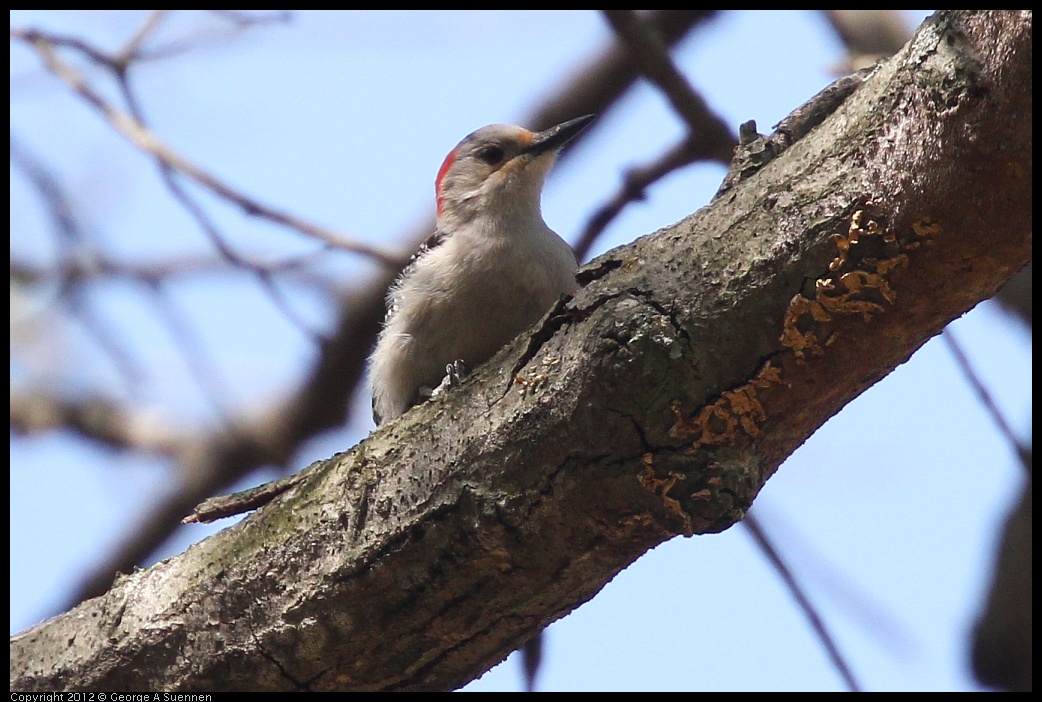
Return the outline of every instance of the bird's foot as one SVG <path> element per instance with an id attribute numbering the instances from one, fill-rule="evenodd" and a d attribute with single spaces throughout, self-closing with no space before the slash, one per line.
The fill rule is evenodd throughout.
<path id="1" fill-rule="evenodd" d="M 436 397 L 461 384 L 463 380 L 469 373 L 469 368 L 463 360 L 458 359 L 446 365 L 446 375 L 438 386 L 431 393 L 430 397 Z"/>

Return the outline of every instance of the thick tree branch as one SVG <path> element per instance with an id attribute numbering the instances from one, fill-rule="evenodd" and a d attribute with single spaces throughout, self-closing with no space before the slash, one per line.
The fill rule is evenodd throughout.
<path id="1" fill-rule="evenodd" d="M 161 564 L 122 579 L 107 593 L 12 639 L 11 689 L 316 689 L 395 690 L 456 688 L 491 667 L 543 626 L 575 609 L 642 553 L 674 535 L 721 531 L 738 521 L 781 462 L 828 418 L 903 361 L 951 320 L 989 296 L 1031 257 L 1031 13 L 959 11 L 937 15 L 895 58 L 883 64 L 821 125 L 686 220 L 597 259 L 583 270 L 581 290 L 452 393 L 411 411 L 349 452 L 312 466 L 300 482 L 249 518 Z"/>

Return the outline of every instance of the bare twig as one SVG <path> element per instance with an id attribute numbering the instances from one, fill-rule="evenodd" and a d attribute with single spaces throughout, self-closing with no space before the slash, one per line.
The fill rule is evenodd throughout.
<path id="1" fill-rule="evenodd" d="M 850 691 L 857 692 L 861 689 L 849 666 L 826 627 L 822 618 L 807 596 L 791 571 L 771 542 L 764 529 L 752 513 L 746 515 L 743 523 L 767 560 L 779 575 L 826 651 L 830 659 Z"/>
<path id="2" fill-rule="evenodd" d="M 59 239 L 80 243 L 84 238 L 70 198 L 63 187 L 36 156 L 31 153 L 12 133 L 10 139 L 10 156 L 12 164 L 21 170 L 39 193 L 50 216 L 55 233 Z"/>
<path id="3" fill-rule="evenodd" d="M 154 156 L 170 189 L 206 232 L 222 254 L 234 263 L 252 268 L 274 303 L 290 321 L 307 336 L 317 340 L 317 333 L 297 314 L 267 271 L 254 266 L 243 259 L 226 243 L 200 207 L 190 198 L 172 176 L 175 171 L 186 175 L 238 205 L 249 214 L 264 217 L 320 239 L 328 246 L 366 254 L 397 270 L 405 258 L 403 254 L 394 255 L 366 244 L 345 240 L 330 231 L 260 204 L 233 190 L 167 147 L 143 125 L 141 112 L 127 81 L 126 69 L 145 37 L 157 26 L 163 15 L 159 13 L 149 15 L 142 27 L 118 57 L 111 58 L 78 39 L 45 35 L 35 30 L 12 30 L 12 34 L 34 45 L 50 69 L 106 117 L 114 127 L 136 145 Z M 78 49 L 95 62 L 112 70 L 117 76 L 131 110 L 130 114 L 121 112 L 97 95 L 71 66 L 61 61 L 53 50 L 52 43 Z"/>
<path id="4" fill-rule="evenodd" d="M 122 279 L 146 283 L 192 276 L 223 275 L 240 272 L 225 260 L 211 255 L 194 255 L 172 256 L 153 261 L 121 261 L 99 253 L 89 259 L 67 259 L 53 266 L 40 264 L 12 254 L 10 262 L 10 274 L 25 284 L 48 284 L 75 285 L 96 280 Z M 269 261 L 248 261 L 249 269 L 259 269 L 282 276 L 291 276 L 294 282 L 315 286 L 324 290 L 333 290 L 333 280 L 323 280 L 310 268 L 328 251 L 320 251 Z"/>
<path id="5" fill-rule="evenodd" d="M 630 50 L 620 42 L 615 42 L 585 69 L 579 72 L 563 85 L 524 122 L 536 129 L 544 129 L 580 114 L 593 114 L 604 115 L 610 108 L 633 84 L 642 75 Z M 638 193 L 633 197 L 638 200 L 644 189 L 653 182 L 654 178 L 641 178 L 641 173 L 660 172 L 659 178 L 678 166 L 667 166 L 678 149 L 674 149 L 655 164 L 637 169 L 613 200 L 604 205 L 573 246 L 580 261 L 584 260 L 597 237 L 611 221 L 632 199 L 626 200 L 624 193 Z M 640 15 L 640 19 L 657 35 L 666 46 L 672 46 L 686 36 L 692 28 L 708 22 L 718 11 L 694 10 L 656 10 Z M 565 157 L 570 150 L 596 130 L 596 123 L 565 147 Z"/>
<path id="6" fill-rule="evenodd" d="M 679 115 L 686 123 L 702 149 L 703 158 L 715 160 L 725 165 L 729 164 L 737 137 L 721 118 L 713 112 L 676 67 L 669 56 L 667 47 L 656 33 L 629 10 L 605 10 L 604 15 L 618 35 L 625 43 L 642 73 L 663 92 Z"/>
<path id="7" fill-rule="evenodd" d="M 140 55 L 140 49 L 147 39 L 156 31 L 169 14 L 170 10 L 154 10 L 149 12 L 139 28 L 113 59 L 119 65 L 126 66 Z"/>
<path id="8" fill-rule="evenodd" d="M 699 160 L 714 160 L 726 164 L 730 161 L 737 138 L 691 86 L 675 66 L 668 55 L 668 45 L 652 21 L 644 21 L 631 11 L 605 10 L 604 14 L 626 46 L 633 65 L 662 90 L 690 129 L 687 137 L 655 161 L 644 166 L 631 168 L 625 175 L 623 183 L 615 195 L 595 212 L 574 247 L 580 260 L 584 260 L 596 239 L 619 213 L 630 203 L 644 199 L 647 187 L 674 171 Z"/>
<path id="9" fill-rule="evenodd" d="M 524 124 L 533 129 L 542 130 L 581 114 L 604 115 L 641 75 L 628 49 L 616 41 L 609 46 L 585 68 L 566 81 L 529 115 Z M 641 19 L 652 28 L 666 45 L 671 46 L 685 37 L 692 28 L 707 23 L 718 13 L 714 10 L 654 10 L 641 15 Z M 588 136 L 597 127 L 595 123 L 566 146 L 566 150 Z"/>
<path id="10" fill-rule="evenodd" d="M 62 267 L 91 267 L 95 255 L 86 251 L 86 239 L 70 198 L 60 183 L 34 155 L 12 135 L 11 140 L 11 158 L 14 165 L 21 169 L 39 193 L 49 215 L 62 260 Z M 144 375 L 140 365 L 108 329 L 93 311 L 88 300 L 77 291 L 69 278 L 62 276 L 52 281 L 55 286 L 57 296 L 64 299 L 72 310 L 79 315 L 86 331 L 110 357 L 128 385 L 135 385 Z M 23 268 L 20 272 L 12 261 L 11 276 L 24 283 L 43 281 L 43 276 L 32 276 Z"/>
<path id="11" fill-rule="evenodd" d="M 80 290 L 70 287 L 67 291 L 66 299 L 70 310 L 79 321 L 86 332 L 111 359 L 127 387 L 132 389 L 137 387 L 147 375 L 144 366 L 110 328 L 109 324 L 96 314 L 87 296 L 82 294 Z"/>
<path id="12" fill-rule="evenodd" d="M 61 59 L 54 50 L 56 42 L 51 36 L 36 30 L 11 29 L 11 35 L 33 46 L 51 71 L 107 119 L 109 124 L 140 150 L 149 154 L 166 166 L 182 174 L 239 207 L 248 215 L 260 217 L 295 230 L 335 248 L 365 255 L 391 268 L 401 267 L 403 257 L 359 241 L 348 239 L 330 230 L 269 206 L 264 205 L 234 189 L 191 162 L 169 147 L 133 116 L 116 108 L 94 91 L 74 67 Z M 88 49 L 83 42 L 63 39 L 60 43 L 77 48 L 95 60 L 118 70 L 118 64 L 94 49 Z"/>
<path id="13" fill-rule="evenodd" d="M 298 483 L 307 475 L 306 471 L 300 471 L 287 477 L 269 482 L 253 488 L 228 495 L 222 495 L 209 498 L 198 505 L 181 521 L 185 524 L 198 523 L 211 523 L 219 519 L 237 515 L 259 508 Z"/>
<path id="14" fill-rule="evenodd" d="M 646 189 L 655 182 L 672 172 L 701 159 L 697 148 L 690 137 L 671 149 L 655 161 L 644 166 L 631 168 L 624 174 L 623 183 L 615 195 L 595 212 L 574 246 L 578 260 L 585 260 L 594 242 L 615 217 L 630 203 L 644 199 Z"/>
<path id="15" fill-rule="evenodd" d="M 996 426 L 1017 455 L 1022 465 L 1029 474 L 1031 470 L 1030 449 L 1022 444 L 1019 439 L 988 390 L 980 379 L 951 329 L 946 327 L 942 334 L 943 338 L 961 371 L 980 400 L 986 411 L 992 418 Z"/>
<path id="16" fill-rule="evenodd" d="M 222 18 L 240 27 L 249 27 L 273 23 L 279 23 L 288 22 L 293 16 L 291 12 L 285 11 L 268 11 L 267 14 L 260 15 L 252 14 L 243 11 L 229 10 L 210 10 L 209 12 L 214 15 Z"/>
<path id="17" fill-rule="evenodd" d="M 227 383 L 220 377 L 215 364 L 204 350 L 204 344 L 189 323 L 185 315 L 180 312 L 162 288 L 162 283 L 158 280 L 148 286 L 154 306 L 170 331 L 176 344 L 180 347 L 181 353 L 205 398 L 209 401 L 217 416 L 226 422 L 230 421 L 231 413 L 223 400 L 228 394 L 226 390 Z"/>

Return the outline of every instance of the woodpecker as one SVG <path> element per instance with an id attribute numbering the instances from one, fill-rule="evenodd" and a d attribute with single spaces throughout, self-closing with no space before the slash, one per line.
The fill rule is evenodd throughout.
<path id="1" fill-rule="evenodd" d="M 374 421 L 379 425 L 397 417 L 470 369 L 476 368 L 536 321 L 561 297 L 575 292 L 577 262 L 572 248 L 544 223 L 539 202 L 545 178 L 560 149 L 594 119 L 590 115 L 565 122 L 540 133 L 504 124 L 487 125 L 464 138 L 444 159 L 435 182 L 437 213 L 436 230 L 412 258 L 388 293 L 386 318 L 370 361 Z"/>

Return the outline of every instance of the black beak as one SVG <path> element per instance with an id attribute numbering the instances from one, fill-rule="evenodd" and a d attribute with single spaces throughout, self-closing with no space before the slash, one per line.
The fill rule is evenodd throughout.
<path id="1" fill-rule="evenodd" d="M 588 115 L 570 120 L 544 131 L 538 133 L 522 153 L 533 154 L 539 154 L 551 150 L 556 150 L 562 147 L 593 121 L 595 115 Z"/>

